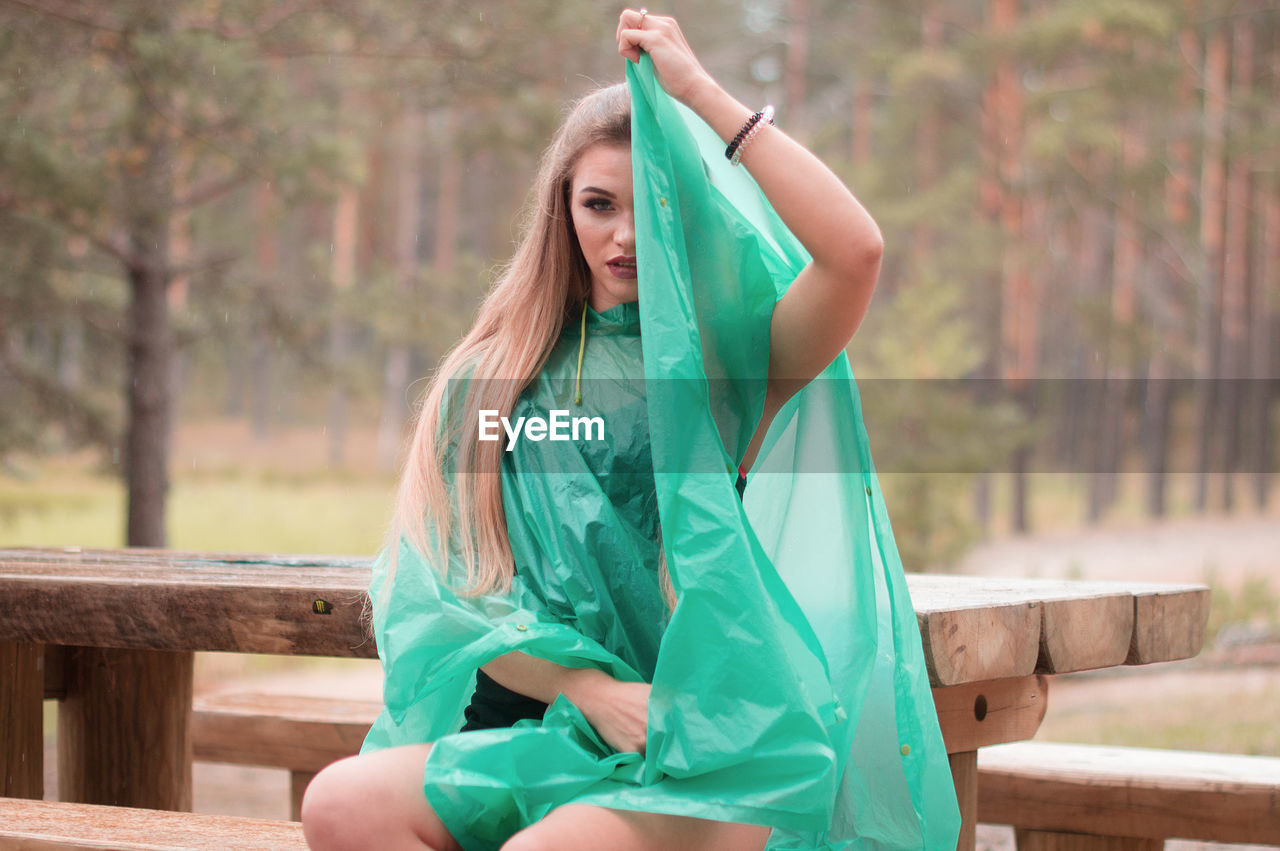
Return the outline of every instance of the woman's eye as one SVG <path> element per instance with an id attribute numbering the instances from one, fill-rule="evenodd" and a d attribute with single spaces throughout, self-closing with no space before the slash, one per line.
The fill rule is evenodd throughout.
<path id="1" fill-rule="evenodd" d="M 588 208 L 594 210 L 602 211 L 611 209 L 611 202 L 606 199 L 599 198 L 589 200 L 583 205 Z"/>

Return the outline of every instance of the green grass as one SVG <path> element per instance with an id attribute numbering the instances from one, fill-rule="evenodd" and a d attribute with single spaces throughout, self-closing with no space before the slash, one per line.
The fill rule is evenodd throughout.
<path id="1" fill-rule="evenodd" d="M 60 546 L 111 547 L 122 546 L 124 537 L 124 489 L 113 479 L 87 471 L 51 469 L 20 479 L 0 476 L 0 546 Z"/>
<path id="2" fill-rule="evenodd" d="M 301 553 L 372 554 L 377 548 L 391 512 L 394 484 L 386 479 L 314 479 L 301 481 L 250 473 L 237 473 L 226 476 L 179 478 L 172 487 L 168 508 L 169 546 L 177 549 Z M 24 480 L 0 479 L 0 546 L 53 546 L 118 547 L 124 544 L 125 500 L 123 486 L 113 479 L 87 472 L 57 471 Z"/>
<path id="3" fill-rule="evenodd" d="M 393 487 L 384 481 L 316 482 L 304 485 L 250 479 L 185 482 L 175 488 L 170 509 L 171 541 L 176 548 L 200 550 L 263 551 L 287 553 L 340 553 L 371 554 L 377 549 L 392 509 Z"/>
<path id="4" fill-rule="evenodd" d="M 1246 577 L 1238 588 L 1232 589 L 1218 580 L 1217 571 L 1211 568 L 1206 571 L 1204 581 L 1211 589 L 1210 619 L 1207 628 L 1207 638 L 1210 643 L 1216 643 L 1222 636 L 1225 627 L 1241 627 L 1264 631 L 1280 631 L 1280 595 L 1273 587 L 1269 577 L 1254 575 Z"/>
<path id="5" fill-rule="evenodd" d="M 1215 676 L 1203 683 L 1196 683 L 1193 672 L 1180 679 L 1181 688 L 1175 695 L 1159 688 L 1144 694 L 1144 677 L 1135 675 L 1123 701 L 1097 703 L 1055 712 L 1054 687 L 1050 689 L 1049 710 L 1036 736 L 1037 740 L 1258 755 L 1280 756 L 1280 726 L 1276 722 L 1276 707 L 1280 705 L 1280 684 L 1272 676 L 1267 683 L 1257 678 Z"/>

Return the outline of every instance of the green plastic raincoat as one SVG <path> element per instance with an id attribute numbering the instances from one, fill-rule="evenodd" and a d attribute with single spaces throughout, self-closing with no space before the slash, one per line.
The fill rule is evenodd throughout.
<path id="1" fill-rule="evenodd" d="M 502 495 L 517 572 L 511 593 L 475 598 L 456 595 L 466 570 L 452 557 L 444 580 L 423 555 L 402 544 L 392 587 L 384 594 L 386 559 L 377 560 L 372 586 L 376 638 L 385 673 L 385 709 L 365 740 L 364 751 L 416 742 L 435 741 L 424 770 L 425 797 L 466 849 L 495 849 L 514 832 L 568 801 L 774 826 L 769 849 L 956 847 L 959 816 L 904 576 L 873 467 L 849 362 L 843 353 L 782 409 L 771 425 L 741 502 L 734 489 L 735 473 L 763 412 L 772 307 L 809 259 L 746 173 L 725 161 L 722 141 L 698 118 L 663 92 L 646 57 L 628 67 L 640 301 L 588 314 L 581 406 L 573 403 L 580 329 L 568 327 L 542 372 L 522 396 L 510 417 L 543 416 L 556 409 L 604 419 L 606 440 L 520 441 L 503 457 Z M 597 666 L 621 680 L 652 682 L 645 755 L 613 752 L 568 699 L 557 697 L 542 720 L 458 734 L 479 666 L 514 649 L 570 667 Z M 657 580 L 662 545 L 679 602 L 668 615 Z"/>

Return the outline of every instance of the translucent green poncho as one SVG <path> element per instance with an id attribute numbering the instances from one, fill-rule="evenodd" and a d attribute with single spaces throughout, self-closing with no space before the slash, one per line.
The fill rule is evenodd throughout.
<path id="1" fill-rule="evenodd" d="M 959 833 L 959 814 L 929 688 L 916 622 L 869 451 L 849 361 L 843 353 L 776 415 L 740 501 L 734 489 L 735 474 L 764 408 L 772 308 L 808 258 L 744 170 L 729 165 L 714 131 L 662 91 L 647 56 L 629 67 L 640 301 L 589 315 L 580 405 L 573 405 L 579 328 L 567 328 L 545 367 L 509 416 L 546 416 L 554 409 L 603 418 L 607 440 L 519 441 L 503 456 L 502 495 L 517 574 L 510 594 L 458 597 L 466 570 L 452 557 L 444 579 L 422 554 L 402 544 L 393 586 L 383 594 L 387 560 L 378 559 L 372 585 L 375 632 L 385 675 L 385 709 L 365 740 L 364 751 L 416 742 L 436 742 L 424 768 L 424 791 L 433 808 L 466 849 L 496 849 L 513 833 L 569 801 L 774 826 L 769 849 L 862 848 L 953 849 Z M 478 667 L 514 649 L 570 667 L 596 666 L 623 680 L 652 682 L 646 753 L 614 753 L 563 695 L 537 720 L 507 728 L 459 733 Z M 668 616 L 658 583 L 658 547 L 663 546 L 679 603 Z"/>

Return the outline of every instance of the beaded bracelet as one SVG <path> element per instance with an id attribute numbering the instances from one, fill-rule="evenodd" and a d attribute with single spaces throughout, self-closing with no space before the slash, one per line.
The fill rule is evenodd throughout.
<path id="1" fill-rule="evenodd" d="M 746 136 L 763 117 L 764 113 L 761 111 L 755 113 L 749 117 L 727 147 L 725 153 L 726 159 L 732 160 L 734 154 Z"/>
<path id="2" fill-rule="evenodd" d="M 747 146 L 759 133 L 765 125 L 774 125 L 774 109 L 772 105 L 768 105 L 760 112 L 756 113 L 744 128 L 745 132 L 741 139 L 735 138 L 734 143 L 730 146 L 732 153 L 728 155 L 732 165 L 738 165 Z"/>

